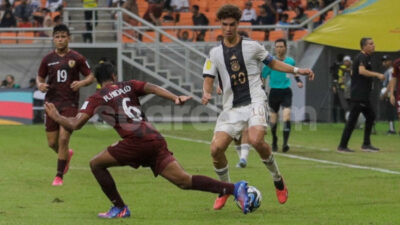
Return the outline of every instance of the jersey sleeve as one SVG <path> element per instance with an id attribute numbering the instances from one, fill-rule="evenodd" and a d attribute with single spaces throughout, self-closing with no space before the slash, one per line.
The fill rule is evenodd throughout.
<path id="1" fill-rule="evenodd" d="M 45 58 L 47 57 L 43 58 L 38 71 L 38 76 L 40 76 L 42 78 L 46 78 L 47 76 L 48 71 L 47 62 L 47 58 Z"/>
<path id="2" fill-rule="evenodd" d="M 400 79 L 400 59 L 398 59 L 394 61 L 393 66 L 393 70 L 392 77 L 397 78 L 395 79 Z M 399 80 L 398 82 L 400 82 Z"/>
<path id="3" fill-rule="evenodd" d="M 80 110 L 79 111 L 80 113 L 84 113 L 92 117 L 95 113 L 96 108 L 101 104 L 101 100 L 95 95 L 91 96 L 83 103 L 83 104 Z"/>
<path id="4" fill-rule="evenodd" d="M 140 81 L 136 80 L 132 80 L 130 81 L 134 91 L 137 96 L 141 96 L 146 95 L 145 90 L 144 92 L 144 87 L 147 82 Z"/>
<path id="5" fill-rule="evenodd" d="M 367 56 L 363 54 L 360 54 L 359 59 L 359 66 L 364 66 L 365 68 L 368 63 L 367 60 Z"/>
<path id="6" fill-rule="evenodd" d="M 289 59 L 288 64 L 292 66 L 295 66 L 296 64 L 296 62 L 293 58 L 289 57 Z"/>
<path id="7" fill-rule="evenodd" d="M 263 46 L 257 42 L 254 41 L 255 55 L 255 56 L 257 60 L 262 62 L 266 65 L 270 65 L 269 64 L 273 59 L 272 54 L 271 56 L 267 50 L 265 50 L 264 46 Z"/>
<path id="8" fill-rule="evenodd" d="M 261 73 L 262 78 L 266 79 L 270 74 L 271 70 L 269 66 L 264 65 Z"/>
<path id="9" fill-rule="evenodd" d="M 91 72 L 90 66 L 87 61 L 85 57 L 83 56 L 81 56 L 78 61 L 79 69 L 80 73 L 85 76 L 88 76 Z"/>
<path id="10" fill-rule="evenodd" d="M 210 53 L 210 57 L 206 59 L 203 69 L 203 77 L 210 77 L 215 78 L 217 75 L 217 68 L 214 60 L 213 59 L 212 55 Z"/>

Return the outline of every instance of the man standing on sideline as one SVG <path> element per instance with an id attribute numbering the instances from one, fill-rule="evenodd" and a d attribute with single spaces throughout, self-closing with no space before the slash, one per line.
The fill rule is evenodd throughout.
<path id="1" fill-rule="evenodd" d="M 269 83 L 270 89 L 268 102 L 270 110 L 270 118 L 271 132 L 273 136 L 272 149 L 274 152 L 278 151 L 278 146 L 277 144 L 278 140 L 276 132 L 277 131 L 278 115 L 280 107 L 282 107 L 283 113 L 283 144 L 282 151 L 285 152 L 289 151 L 288 141 L 291 129 L 291 120 L 290 122 L 291 113 L 292 95 L 291 84 L 289 75 L 284 72 L 277 71 L 272 69 L 268 66 L 264 66 L 262 72 L 262 76 L 265 80 L 269 75 Z M 276 59 L 292 66 L 295 66 L 295 59 L 286 56 L 287 44 L 285 39 L 279 39 L 275 41 L 275 47 Z M 298 76 L 295 76 L 296 83 L 299 88 L 303 88 L 303 84 Z"/>
<path id="2" fill-rule="evenodd" d="M 392 78 L 393 70 L 392 64 L 393 62 L 391 58 L 387 55 L 383 55 L 382 60 L 382 64 L 385 69 L 384 76 L 385 74 L 385 79 L 382 83 L 382 87 L 380 96 L 384 106 L 385 114 L 385 119 L 388 121 L 389 125 L 389 129 L 386 134 L 396 134 L 394 122 L 396 119 L 396 107 L 390 103 L 390 87 L 389 85 Z"/>
<path id="3" fill-rule="evenodd" d="M 62 24 L 54 27 L 53 32 L 53 41 L 55 49 L 43 58 L 41 62 L 36 80 L 38 89 L 42 92 L 46 92 L 45 101 L 54 104 L 63 116 L 70 117 L 74 117 L 78 111 L 79 97 L 79 89 L 90 84 L 94 81 L 94 77 L 84 56 L 73 50 L 69 49 L 68 45 L 70 40 L 70 31 L 66 25 Z M 45 120 L 46 134 L 49 147 L 53 149 L 58 155 L 57 168 L 57 172 L 52 184 L 54 186 L 59 186 L 63 185 L 63 175 L 67 173 L 69 167 L 69 163 L 73 154 L 72 149 L 69 149 L 69 141 L 72 133 L 61 126 L 52 119 L 46 115 Z M 79 78 L 80 73 L 86 77 L 82 81 Z"/>
<path id="4" fill-rule="evenodd" d="M 340 143 L 337 149 L 338 152 L 353 152 L 355 151 L 348 148 L 348 144 L 349 140 L 357 122 L 359 114 L 362 112 L 366 119 L 364 134 L 364 139 L 361 148 L 363 151 L 372 152 L 376 152 L 380 150 L 372 145 L 370 139 L 371 133 L 375 118 L 375 113 L 373 110 L 370 100 L 370 96 L 374 76 L 382 81 L 386 78 L 383 74 L 372 71 L 371 55 L 375 50 L 375 46 L 372 38 L 363 37 L 360 41 L 361 52 L 356 56 L 353 62 L 351 82 L 350 115 L 343 131 Z"/>
<path id="5" fill-rule="evenodd" d="M 217 13 L 217 17 L 221 24 L 223 38 L 220 44 L 210 50 L 209 56 L 206 60 L 203 70 L 203 76 L 204 78 L 202 104 L 207 104 L 211 98 L 214 80 L 217 76 L 223 93 L 223 110 L 220 114 L 217 120 L 211 145 L 211 153 L 215 170 L 218 176 L 221 181 L 229 182 L 230 178 L 228 170 L 228 164 L 225 152 L 227 148 L 233 139 L 238 139 L 244 129 L 248 127 L 248 141 L 255 149 L 259 154 L 262 161 L 270 172 L 272 176 L 276 190 L 278 201 L 282 204 L 286 202 L 288 197 L 288 192 L 285 184 L 272 153 L 269 145 L 264 141 L 265 129 L 267 125 L 266 120 L 265 103 L 266 95 L 262 87 L 260 72 L 260 62 L 264 63 L 274 69 L 288 73 L 292 73 L 305 75 L 312 79 L 314 78 L 314 73 L 309 69 L 302 69 L 293 67 L 273 58 L 259 42 L 240 37 L 238 33 L 238 27 L 241 16 L 241 10 L 236 6 L 227 4 L 221 7 Z M 222 208 L 230 195 L 221 195 L 216 200 L 213 208 L 217 210 Z"/>
<path id="6" fill-rule="evenodd" d="M 390 101 L 392 105 L 396 106 L 399 120 L 400 122 L 400 57 L 393 62 L 393 69 L 392 80 L 391 80 L 389 85 L 390 87 Z"/>

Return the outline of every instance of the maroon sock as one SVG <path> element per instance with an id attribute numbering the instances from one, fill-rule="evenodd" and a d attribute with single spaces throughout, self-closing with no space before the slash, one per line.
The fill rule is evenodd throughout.
<path id="1" fill-rule="evenodd" d="M 57 172 L 56 176 L 61 177 L 59 178 L 63 178 L 64 169 L 65 169 L 67 162 L 67 160 L 58 159 L 57 164 Z"/>
<path id="2" fill-rule="evenodd" d="M 125 205 L 116 187 L 116 185 L 111 175 L 107 169 L 105 168 L 100 168 L 92 167 L 91 169 L 93 174 L 100 185 L 103 191 L 112 203 L 116 206 L 120 208 L 124 207 Z"/>
<path id="3" fill-rule="evenodd" d="M 235 184 L 218 181 L 214 179 L 205 176 L 197 175 L 193 175 L 192 178 L 192 185 L 191 189 L 215 193 L 222 195 L 230 194 L 230 195 L 234 194 L 234 185 Z"/>

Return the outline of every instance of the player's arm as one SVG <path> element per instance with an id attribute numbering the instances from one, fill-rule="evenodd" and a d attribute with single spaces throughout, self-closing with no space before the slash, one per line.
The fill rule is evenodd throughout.
<path id="1" fill-rule="evenodd" d="M 36 78 L 36 84 L 38 89 L 42 92 L 47 92 L 49 88 L 49 85 L 45 82 L 45 78 L 42 77 L 38 75 Z"/>
<path id="2" fill-rule="evenodd" d="M 312 70 L 307 68 L 302 68 L 294 67 L 290 65 L 275 59 L 273 59 L 268 63 L 270 64 L 267 64 L 271 69 L 276 70 L 287 73 L 298 74 L 306 76 L 309 76 L 309 80 L 313 80 L 314 78 L 314 74 Z"/>
<path id="3" fill-rule="evenodd" d="M 213 90 L 214 78 L 214 77 L 209 76 L 205 76 L 203 83 L 203 89 L 202 104 L 206 105 L 211 98 L 211 94 Z"/>
<path id="4" fill-rule="evenodd" d="M 169 91 L 164 88 L 160 87 L 160 86 L 149 83 L 146 83 L 143 88 L 144 92 L 147 94 L 154 94 L 163 98 L 168 99 L 174 102 L 175 104 L 180 105 L 184 104 L 184 103 L 192 98 L 191 96 L 178 96 Z"/>
<path id="5" fill-rule="evenodd" d="M 90 118 L 89 114 L 83 113 L 79 113 L 74 117 L 68 117 L 68 118 L 61 115 L 59 113 L 54 104 L 46 102 L 44 106 L 45 106 L 45 110 L 48 116 L 54 120 L 56 122 L 68 130 L 72 131 L 73 130 L 77 130 L 81 128 Z"/>
<path id="6" fill-rule="evenodd" d="M 72 82 L 70 86 L 73 91 L 78 91 L 79 89 L 79 88 L 87 86 L 91 84 L 95 79 L 93 73 L 91 73 L 82 80 L 78 81 L 76 81 Z"/>
<path id="7" fill-rule="evenodd" d="M 359 68 L 359 74 L 367 77 L 375 77 L 382 81 L 385 80 L 385 76 L 383 74 L 371 71 L 366 69 L 364 65 L 360 65 Z"/>
<path id="8" fill-rule="evenodd" d="M 395 97 L 394 92 L 397 81 L 397 78 L 396 77 L 392 77 L 392 78 L 389 83 L 390 100 L 390 101 L 392 105 L 395 105 Z"/>

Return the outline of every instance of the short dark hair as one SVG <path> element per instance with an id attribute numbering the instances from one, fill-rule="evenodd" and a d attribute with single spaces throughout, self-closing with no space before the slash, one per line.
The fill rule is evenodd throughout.
<path id="1" fill-rule="evenodd" d="M 238 21 L 240 21 L 242 14 L 240 8 L 234 5 L 228 4 L 227 4 L 219 8 L 219 9 L 217 13 L 217 18 L 220 20 L 228 18 L 233 18 Z"/>
<path id="2" fill-rule="evenodd" d="M 360 44 L 361 49 L 367 44 L 368 40 L 372 40 L 372 38 L 368 37 L 363 37 L 362 39 L 361 37 Z"/>
<path id="3" fill-rule="evenodd" d="M 70 36 L 70 31 L 68 27 L 64 24 L 58 24 L 60 25 L 56 25 L 53 29 L 53 35 L 57 32 L 65 32 L 69 35 L 67 36 Z"/>
<path id="4" fill-rule="evenodd" d="M 97 64 L 94 69 L 94 74 L 97 80 L 97 82 L 101 84 L 102 83 L 106 81 L 112 80 L 112 76 L 114 73 L 114 67 L 111 63 L 107 62 L 102 62 L 98 64 Z"/>
<path id="5" fill-rule="evenodd" d="M 285 39 L 281 38 L 279 40 L 278 38 L 275 42 L 275 44 L 279 42 L 283 42 L 285 47 L 287 47 L 287 41 Z"/>
<path id="6" fill-rule="evenodd" d="M 198 10 L 199 10 L 199 6 L 197 5 L 193 5 L 192 8 Z"/>

